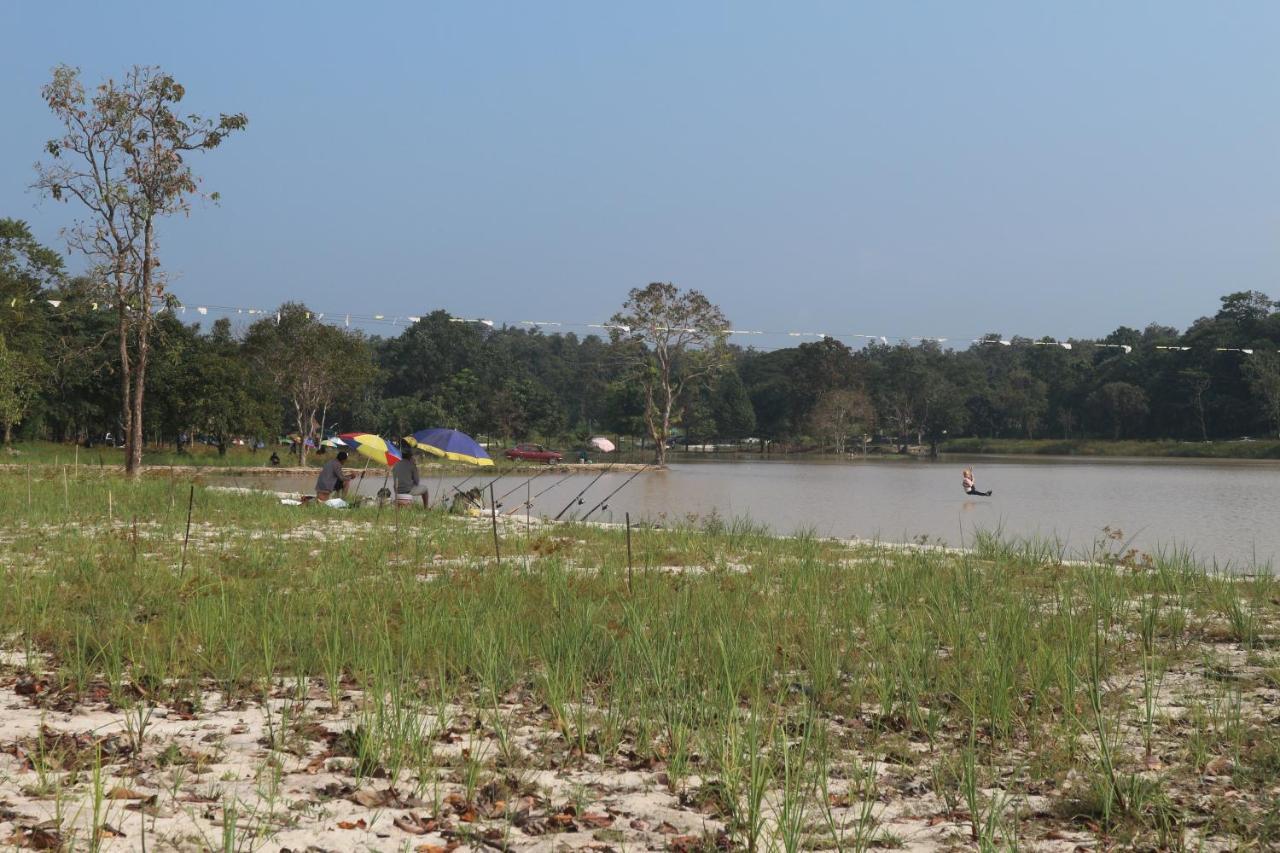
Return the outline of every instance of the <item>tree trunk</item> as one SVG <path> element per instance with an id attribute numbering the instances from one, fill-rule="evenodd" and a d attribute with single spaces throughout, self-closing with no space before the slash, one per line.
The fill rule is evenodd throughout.
<path id="1" fill-rule="evenodd" d="M 303 410 L 302 406 L 297 406 L 297 418 L 299 441 L 299 467 L 305 467 L 306 451 L 306 433 L 303 426 L 307 413 Z"/>
<path id="2" fill-rule="evenodd" d="M 145 390 L 145 378 L 148 359 L 149 340 L 144 320 L 138 331 L 138 355 L 134 367 L 131 434 L 128 441 L 126 471 L 131 476 L 137 476 L 141 474 L 142 454 L 144 439 L 143 409 Z"/>
<path id="3" fill-rule="evenodd" d="M 12 422 L 8 420 L 5 420 L 4 425 L 4 437 L 3 442 L 6 447 L 12 444 Z"/>
<path id="4" fill-rule="evenodd" d="M 144 437 L 143 409 L 145 394 L 145 381 L 149 352 L 149 331 L 151 316 L 151 304 L 154 258 L 154 234 L 152 221 L 149 216 L 144 223 L 143 254 L 140 273 L 141 284 L 137 309 L 138 314 L 137 329 L 137 357 L 133 371 L 132 420 L 127 450 L 126 471 L 130 476 L 137 477 L 141 474 L 142 452 Z"/>
<path id="5" fill-rule="evenodd" d="M 131 378 L 132 365 L 129 353 L 127 302 L 127 295 L 119 279 L 122 273 L 117 273 L 118 282 L 116 290 L 118 317 L 118 328 L 120 356 L 120 374 L 122 415 L 121 434 L 119 438 L 129 445 L 132 440 L 132 426 L 133 422 L 131 400 L 132 395 Z M 130 457 L 126 451 L 126 471 L 130 470 Z"/>

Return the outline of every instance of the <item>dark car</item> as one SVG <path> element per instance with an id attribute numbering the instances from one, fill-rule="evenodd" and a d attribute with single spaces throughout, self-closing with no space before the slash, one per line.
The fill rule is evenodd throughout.
<path id="1" fill-rule="evenodd" d="M 560 452 L 548 449 L 536 444 L 519 444 L 504 452 L 505 458 L 513 460 L 538 461 L 549 463 L 561 462 L 563 457 Z"/>

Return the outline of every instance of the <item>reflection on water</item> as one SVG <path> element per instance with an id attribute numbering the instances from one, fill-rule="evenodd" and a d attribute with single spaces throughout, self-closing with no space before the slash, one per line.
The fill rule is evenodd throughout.
<path id="1" fill-rule="evenodd" d="M 1280 503 L 1280 464 L 1263 462 L 1226 462 L 949 457 L 942 460 L 803 461 L 779 460 L 674 462 L 668 470 L 642 473 L 591 516 L 591 520 L 620 521 L 628 511 L 633 519 L 677 521 L 716 514 L 723 518 L 748 517 L 782 534 L 810 528 L 820 535 L 873 538 L 897 542 L 921 539 L 958 546 L 971 544 L 975 530 L 1002 531 L 1005 536 L 1061 539 L 1069 555 L 1083 554 L 1107 527 L 1123 530 L 1137 548 L 1150 551 L 1175 545 L 1189 547 L 1201 558 L 1242 568 L 1270 563 L 1280 554 L 1280 527 L 1273 522 Z M 534 501 L 533 514 L 552 518 L 567 507 L 565 519 L 587 512 L 631 475 L 607 472 L 587 491 L 580 506 L 571 502 L 595 474 L 574 475 L 555 485 L 564 475 L 549 472 L 522 486 L 528 475 L 504 477 L 493 483 L 497 496 L 512 490 L 502 511 L 518 508 L 526 495 L 548 490 Z M 966 465 L 975 468 L 978 488 L 995 490 L 992 498 L 970 498 L 961 491 L 960 474 Z M 272 478 L 238 478 L 271 488 L 310 490 L 313 482 Z M 441 478 L 424 466 L 434 499 L 466 475 Z M 381 477 L 366 476 L 359 491 L 372 496 L 383 483 Z M 489 483 L 491 475 L 471 478 L 464 487 Z"/>

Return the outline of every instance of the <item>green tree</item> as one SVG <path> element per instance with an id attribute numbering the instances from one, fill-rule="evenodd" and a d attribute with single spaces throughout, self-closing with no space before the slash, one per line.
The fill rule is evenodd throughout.
<path id="1" fill-rule="evenodd" d="M 1267 420 L 1273 431 L 1280 436 L 1280 354 L 1274 352 L 1258 351 L 1245 362 L 1243 368 L 1253 394 L 1260 403 Z"/>
<path id="2" fill-rule="evenodd" d="M 1093 393 L 1091 399 L 1094 405 L 1112 429 L 1114 439 L 1118 440 L 1133 430 L 1137 424 L 1147 413 L 1149 409 L 1148 397 L 1141 388 L 1126 382 L 1109 382 Z"/>
<path id="3" fill-rule="evenodd" d="M 33 361 L 17 351 L 6 346 L 4 335 L 0 335 L 0 425 L 3 429 L 3 442 L 5 446 L 11 445 L 13 427 L 24 419 L 36 399 L 42 384 L 44 372 L 43 363 Z"/>
<path id="4" fill-rule="evenodd" d="M 756 428 L 756 417 L 749 397 L 742 381 L 736 370 L 728 369 L 723 372 L 716 381 L 711 399 L 713 417 L 716 425 L 716 436 L 720 438 L 741 439 L 752 435 Z"/>
<path id="5" fill-rule="evenodd" d="M 643 390 L 638 382 L 623 378 L 610 383 L 606 388 L 603 421 L 605 428 L 614 433 L 636 436 L 645 434 L 645 400 Z"/>
<path id="6" fill-rule="evenodd" d="M 0 367 L 0 417 L 3 422 L 5 445 L 11 444 L 13 426 L 23 420 L 38 400 L 52 370 L 46 354 L 51 351 L 50 299 L 53 295 L 49 288 L 62 280 L 62 261 L 56 252 L 41 245 L 34 239 L 25 221 L 0 218 L 0 344 L 3 348 L 3 363 Z"/>
<path id="7" fill-rule="evenodd" d="M 725 343 L 728 323 L 721 310 L 697 290 L 680 291 L 674 284 L 654 282 L 646 287 L 632 289 L 622 309 L 611 320 L 614 342 L 631 344 L 622 350 L 637 364 L 646 368 L 640 376 L 645 399 L 645 422 L 649 435 L 655 443 L 655 463 L 664 465 L 677 402 L 685 389 L 712 378 L 729 363 L 729 354 Z"/>
<path id="8" fill-rule="evenodd" d="M 110 295 L 116 306 L 123 421 L 127 432 L 126 470 L 133 475 L 140 474 L 146 380 L 155 308 L 167 299 L 156 247 L 156 220 L 162 217 L 190 211 L 190 198 L 199 192 L 198 180 L 185 158 L 188 153 L 215 149 L 230 134 L 247 126 L 244 114 L 222 115 L 216 121 L 176 111 L 186 92 L 174 78 L 155 67 L 133 66 L 120 82 L 109 78 L 89 96 L 76 68 L 64 65 L 55 68 L 52 80 L 42 90 L 43 99 L 63 126 L 63 135 L 46 143 L 49 162 L 38 165 L 38 187 L 55 200 L 78 202 L 87 217 L 68 231 L 70 247 L 88 256 L 96 274 L 110 282 Z"/>
<path id="9" fill-rule="evenodd" d="M 234 436 L 272 438 L 279 430 L 279 407 L 260 371 L 256 370 L 238 342 L 232 338 L 229 320 L 218 319 L 208 336 L 199 338 L 187 364 L 185 388 L 181 396 L 186 414 L 186 425 L 192 432 L 211 436 L 216 442 L 220 455 L 225 455 L 229 441 Z"/>

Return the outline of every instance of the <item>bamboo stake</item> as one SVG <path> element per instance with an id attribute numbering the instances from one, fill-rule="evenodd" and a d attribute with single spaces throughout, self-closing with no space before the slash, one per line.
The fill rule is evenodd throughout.
<path id="1" fill-rule="evenodd" d="M 498 531 L 496 517 L 496 506 L 494 499 L 493 485 L 491 483 L 489 489 L 490 493 L 491 517 L 496 560 L 500 566 L 500 555 Z"/>
<path id="2" fill-rule="evenodd" d="M 627 577 L 627 585 L 629 598 L 633 595 L 633 569 L 632 546 L 632 533 L 629 512 L 625 513 L 626 527 L 627 563 L 628 570 Z"/>
<path id="3" fill-rule="evenodd" d="M 194 483 L 190 488 L 188 509 L 186 525 L 180 567 L 180 576 L 184 575 L 185 567 L 185 562 L 188 546 L 194 499 Z"/>

